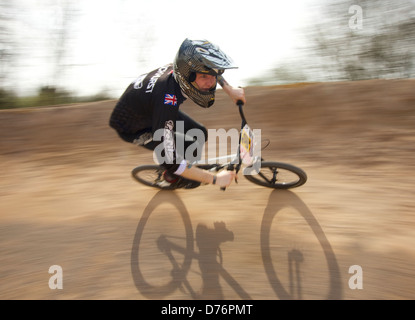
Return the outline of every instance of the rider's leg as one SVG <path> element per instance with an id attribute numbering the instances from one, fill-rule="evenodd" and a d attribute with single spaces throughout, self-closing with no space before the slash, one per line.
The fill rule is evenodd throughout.
<path id="1" fill-rule="evenodd" d="M 188 152 L 187 155 L 190 161 L 197 159 L 199 152 L 196 150 L 201 150 L 201 147 L 199 145 L 199 139 L 194 140 L 192 136 L 187 136 L 181 132 L 175 132 L 175 139 L 177 155 L 178 159 L 184 159 L 186 150 L 195 150 L 195 152 Z M 193 188 L 199 186 L 200 182 L 189 180 L 182 177 L 167 170 L 165 170 L 163 175 L 165 182 L 159 182 L 166 186 L 167 181 L 167 185 L 176 186 L 180 188 Z M 161 143 L 158 141 L 154 141 L 151 139 L 144 144 L 142 146 L 149 150 L 155 151 L 155 148 Z M 181 143 L 181 147 L 177 146 Z"/>

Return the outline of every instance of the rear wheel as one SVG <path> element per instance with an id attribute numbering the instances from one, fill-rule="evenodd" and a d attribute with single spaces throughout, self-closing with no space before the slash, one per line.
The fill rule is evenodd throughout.
<path id="1" fill-rule="evenodd" d="M 258 185 L 270 188 L 279 189 L 288 189 L 298 187 L 303 185 L 307 180 L 307 176 L 305 172 L 301 169 L 292 165 L 284 163 L 276 162 L 269 162 L 265 161 L 261 162 L 261 166 L 258 171 L 255 167 L 249 167 L 245 168 L 244 173 L 245 178 L 251 182 Z"/>
<path id="2" fill-rule="evenodd" d="M 161 166 L 157 165 L 143 165 L 137 167 L 132 170 L 132 175 L 135 180 L 147 186 L 148 186 L 164 190 L 171 190 L 176 188 L 169 184 L 163 184 L 164 180 L 163 175 L 164 170 Z"/>

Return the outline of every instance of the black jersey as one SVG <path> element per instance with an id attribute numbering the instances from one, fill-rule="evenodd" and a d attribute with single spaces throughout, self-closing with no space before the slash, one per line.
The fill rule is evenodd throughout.
<path id="1" fill-rule="evenodd" d="M 110 122 L 110 126 L 123 136 L 122 137 L 129 142 L 133 142 L 136 137 L 144 130 L 151 129 L 152 133 L 165 127 L 166 122 L 176 120 L 180 104 L 184 102 L 185 98 L 182 94 L 179 84 L 174 80 L 172 65 L 170 64 L 140 76 L 132 83 L 127 88 L 118 101 L 111 115 Z"/>
<path id="2" fill-rule="evenodd" d="M 182 93 L 179 85 L 174 78 L 172 64 L 168 64 L 149 73 L 141 75 L 133 82 L 129 85 L 118 101 L 111 115 L 109 124 L 120 136 L 123 140 L 133 143 L 139 140 L 140 136 L 145 132 L 150 132 L 153 136 L 157 131 L 163 133 L 163 136 L 158 143 L 166 140 L 165 135 L 175 131 L 175 125 L 178 115 L 180 105 L 184 102 L 185 98 Z M 174 156 L 175 154 L 174 150 L 170 150 Z"/>

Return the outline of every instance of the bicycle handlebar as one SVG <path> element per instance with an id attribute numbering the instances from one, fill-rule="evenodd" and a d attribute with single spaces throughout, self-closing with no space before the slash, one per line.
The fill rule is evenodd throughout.
<path id="1" fill-rule="evenodd" d="M 243 110 L 243 106 L 244 104 L 242 100 L 238 100 L 236 103 L 239 108 L 239 112 L 242 120 L 241 129 L 247 124 L 247 123 Z M 227 170 L 229 171 L 233 171 L 235 169 L 235 165 L 232 163 L 228 166 Z M 221 187 L 221 190 L 224 191 L 226 190 L 226 187 Z M 239 156 L 239 146 L 238 148 L 238 158 Z"/>
<path id="2" fill-rule="evenodd" d="M 239 112 L 242 120 L 242 123 L 241 128 L 243 128 L 243 127 L 247 122 L 243 111 L 243 107 L 244 103 L 240 100 L 238 100 L 236 104 L 237 104 L 239 108 Z"/>

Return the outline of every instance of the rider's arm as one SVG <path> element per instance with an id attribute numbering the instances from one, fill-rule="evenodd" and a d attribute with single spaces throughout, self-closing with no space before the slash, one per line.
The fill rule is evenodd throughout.
<path id="1" fill-rule="evenodd" d="M 193 166 L 191 167 L 186 167 L 184 171 L 180 175 L 187 179 L 198 181 L 205 184 L 213 184 L 215 175 L 216 179 L 215 184 L 221 187 L 228 187 L 236 177 L 236 173 L 233 171 L 222 171 L 216 175 L 213 173 Z"/>
<path id="2" fill-rule="evenodd" d="M 234 102 L 235 103 L 239 100 L 240 100 L 245 104 L 246 102 L 244 90 L 241 88 L 234 88 L 226 81 L 222 75 L 219 75 L 217 78 L 220 85 L 227 94 Z"/>

